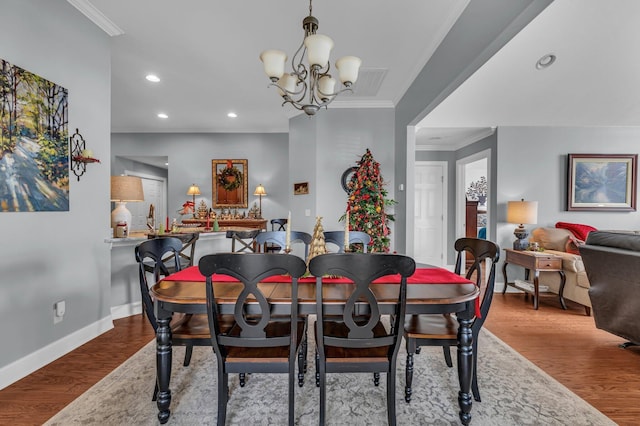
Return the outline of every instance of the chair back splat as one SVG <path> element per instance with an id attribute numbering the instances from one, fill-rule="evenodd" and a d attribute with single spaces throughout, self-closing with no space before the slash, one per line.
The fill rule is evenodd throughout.
<path id="1" fill-rule="evenodd" d="M 388 421 L 390 425 L 395 425 L 396 420 L 395 403 L 395 380 L 396 360 L 401 340 L 402 321 L 393 321 L 392 325 L 381 315 L 378 301 L 371 287 L 372 281 L 383 276 L 399 274 L 401 278 L 393 315 L 397 318 L 404 318 L 406 307 L 407 278 L 415 272 L 415 261 L 407 256 L 387 254 L 342 253 L 332 253 L 316 256 L 309 261 L 309 270 L 316 277 L 316 301 L 317 307 L 316 338 L 320 391 L 320 424 L 325 425 L 326 389 L 326 373 L 361 372 L 386 373 L 387 381 L 387 403 Z M 343 305 L 335 303 L 335 298 L 323 292 L 322 277 L 326 275 L 344 277 L 353 281 L 354 285 L 345 285 L 343 290 L 347 293 L 339 297 L 348 301 Z"/>
<path id="2" fill-rule="evenodd" d="M 266 231 L 259 233 L 256 237 L 256 242 L 260 251 L 269 252 L 269 246 L 266 244 L 273 244 L 273 246 L 277 246 L 279 252 L 283 252 L 285 250 L 286 240 L 286 231 Z M 310 245 L 312 240 L 312 236 L 306 232 L 296 231 L 290 231 L 290 244 L 292 245 L 298 243 L 304 244 L 304 259 L 307 260 Z"/>
<path id="3" fill-rule="evenodd" d="M 242 252 L 246 251 L 251 253 L 256 251 L 255 242 L 255 237 L 262 231 L 259 229 L 255 229 L 253 230 L 247 230 L 243 231 L 233 230 L 228 230 L 226 233 L 226 238 L 230 238 L 232 243 L 231 252 Z M 236 249 L 236 243 L 239 245 L 238 249 Z"/>
<path id="4" fill-rule="evenodd" d="M 467 279 L 474 281 L 481 291 L 480 316 L 475 318 L 471 326 L 472 336 L 473 363 L 472 392 L 476 401 L 481 401 L 477 379 L 478 340 L 479 332 L 488 314 L 493 297 L 495 281 L 495 268 L 499 258 L 500 250 L 497 244 L 484 239 L 472 238 L 461 238 L 456 241 L 454 246 L 457 253 L 455 272 L 460 275 L 464 274 Z M 446 363 L 449 368 L 453 366 L 450 350 L 450 346 L 457 346 L 458 322 L 449 315 L 433 315 L 408 315 L 405 320 L 404 333 L 407 351 L 405 397 L 406 402 L 411 402 L 413 373 L 413 353 L 420 353 L 420 346 L 442 346 Z M 469 256 L 474 260 L 465 272 L 461 269 L 467 262 L 462 259 Z"/>
<path id="5" fill-rule="evenodd" d="M 206 278 L 207 311 L 211 332 L 211 342 L 217 359 L 218 375 L 218 425 L 224 425 L 229 391 L 228 380 L 228 373 L 289 373 L 289 425 L 294 425 L 294 400 L 295 362 L 301 347 L 299 336 L 306 335 L 305 322 L 298 319 L 298 280 L 306 271 L 306 264 L 300 257 L 283 254 L 266 255 L 262 254 L 221 253 L 203 256 L 199 262 L 199 270 Z M 235 302 L 233 318 L 233 324 L 230 328 L 220 324 L 220 308 L 217 303 L 212 274 L 226 274 L 240 281 L 242 289 Z M 287 316 L 274 313 L 275 308 L 262 292 L 260 282 L 266 278 L 275 275 L 289 275 L 291 279 L 291 309 Z"/>
<path id="6" fill-rule="evenodd" d="M 361 246 L 364 253 L 367 253 L 369 244 L 371 240 L 370 235 L 365 232 L 359 231 L 349 231 L 349 245 L 357 244 L 356 248 Z M 338 248 L 338 253 L 344 252 L 344 241 L 345 231 L 325 231 L 324 234 L 325 242 L 328 244 L 335 244 Z"/>

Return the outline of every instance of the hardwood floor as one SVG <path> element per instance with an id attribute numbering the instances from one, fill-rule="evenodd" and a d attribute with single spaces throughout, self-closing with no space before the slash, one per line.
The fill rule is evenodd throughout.
<path id="1" fill-rule="evenodd" d="M 530 298 L 526 302 L 522 294 L 496 294 L 485 327 L 531 361 L 620 425 L 637 424 L 640 417 L 640 408 L 637 403 L 640 399 L 640 348 L 632 347 L 624 350 L 617 347 L 624 340 L 595 328 L 593 317 L 584 316 L 584 309 L 578 305 L 568 302 L 569 311 L 561 311 L 556 297 L 541 297 L 539 311 L 533 310 Z M 39 425 L 51 417 L 153 339 L 154 334 L 146 319 L 139 315 L 115 321 L 115 328 L 0 392 L 0 424 L 25 425 Z"/>

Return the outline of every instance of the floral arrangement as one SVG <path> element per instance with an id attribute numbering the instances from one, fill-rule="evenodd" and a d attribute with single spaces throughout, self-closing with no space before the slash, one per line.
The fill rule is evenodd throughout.
<path id="1" fill-rule="evenodd" d="M 472 200 L 477 200 L 486 199 L 487 193 L 487 180 L 485 176 L 481 176 L 478 181 L 474 181 L 470 183 L 468 189 L 467 187 L 466 193 L 467 199 Z"/>
<path id="2" fill-rule="evenodd" d="M 387 192 L 384 188 L 384 182 L 379 170 L 380 164 L 374 160 L 369 148 L 358 163 L 358 169 L 352 176 L 347 185 L 349 192 L 349 197 L 347 203 L 347 210 L 349 214 L 349 229 L 363 231 L 370 235 L 369 252 L 389 252 L 390 238 L 389 221 L 394 221 L 394 216 L 386 212 L 386 208 L 396 203 L 394 200 L 387 199 Z M 345 214 L 340 220 L 347 218 Z"/>
<path id="3" fill-rule="evenodd" d="M 226 167 L 219 172 L 217 176 L 218 183 L 227 191 L 231 191 L 236 189 L 242 185 L 243 181 L 243 174 L 238 168 L 234 166 L 231 160 L 227 160 Z"/>

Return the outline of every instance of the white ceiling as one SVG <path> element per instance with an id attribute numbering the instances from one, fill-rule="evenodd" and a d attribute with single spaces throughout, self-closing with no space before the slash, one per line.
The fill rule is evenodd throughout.
<path id="1" fill-rule="evenodd" d="M 504 126 L 640 126 L 640 0 L 556 0 L 544 10 L 482 67 L 428 115 L 419 125 L 423 143 L 428 143 L 429 137 L 438 137 L 443 129 L 445 138 L 451 139 L 451 128 L 461 128 L 467 134 L 472 128 Z M 558 58 L 552 66 L 538 71 L 535 67 L 537 60 L 547 53 L 554 53 Z"/>
<path id="2" fill-rule="evenodd" d="M 167 0 L 89 0 L 93 5 L 125 33 L 112 38 L 112 132 L 288 132 L 288 118 L 298 113 L 288 105 L 281 107 L 281 100 L 263 72 L 259 54 L 267 48 L 279 48 L 292 56 L 302 40 L 301 20 L 309 13 L 306 1 L 285 0 L 224 2 L 212 0 L 191 0 L 187 3 Z M 640 0 L 556 0 L 433 111 L 418 125 L 417 146 L 427 149 L 462 146 L 491 132 L 495 126 L 640 126 Z M 470 0 L 404 0 L 400 3 L 383 0 L 361 0 L 337 1 L 315 0 L 313 13 L 319 20 L 319 32 L 331 36 L 335 43 L 332 60 L 348 54 L 362 57 L 364 70 L 387 70 L 380 89 L 375 96 L 341 96 L 329 108 L 395 106 Z M 557 55 L 557 62 L 547 69 L 536 70 L 535 62 L 548 52 Z M 147 73 L 155 73 L 163 80 L 155 85 L 143 79 Z M 160 120 L 155 116 L 160 112 L 168 113 L 170 119 Z M 225 115 L 232 110 L 238 113 L 238 119 L 230 119 Z M 73 4 L 86 4 L 88 0 L 67 0 Z"/>
<path id="3" fill-rule="evenodd" d="M 259 57 L 263 50 L 274 48 L 283 50 L 291 57 L 303 41 L 302 19 L 309 14 L 308 2 L 298 0 L 240 1 L 192 0 L 185 2 L 171 0 L 68 0 L 75 5 L 92 5 L 125 33 L 112 38 L 112 132 L 287 132 L 289 118 L 298 112 L 289 106 L 281 107 L 282 100 L 265 75 Z M 338 98 L 331 107 L 347 106 L 370 107 L 395 105 L 467 4 L 469 0 L 402 0 L 402 6 L 386 0 L 360 0 L 338 1 L 315 0 L 312 13 L 319 21 L 319 32 L 329 35 L 335 43 L 331 61 L 346 55 L 360 56 L 363 69 L 387 69 L 386 75 L 376 96 L 351 96 Z M 150 72 L 162 78 L 159 84 L 148 83 L 144 78 Z M 170 119 L 160 120 L 155 116 L 160 112 L 168 114 Z M 228 111 L 236 111 L 238 118 L 228 119 Z"/>

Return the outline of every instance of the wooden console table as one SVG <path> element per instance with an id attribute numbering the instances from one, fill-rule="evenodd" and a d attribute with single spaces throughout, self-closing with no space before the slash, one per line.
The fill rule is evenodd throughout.
<path id="1" fill-rule="evenodd" d="M 231 219 L 227 220 L 218 220 L 219 227 L 229 228 L 233 227 L 238 228 L 267 229 L 267 219 Z M 183 219 L 181 223 L 188 224 L 195 224 L 198 226 L 206 226 L 207 219 L 195 219 Z M 210 225 L 213 226 L 213 220 L 210 220 Z"/>

